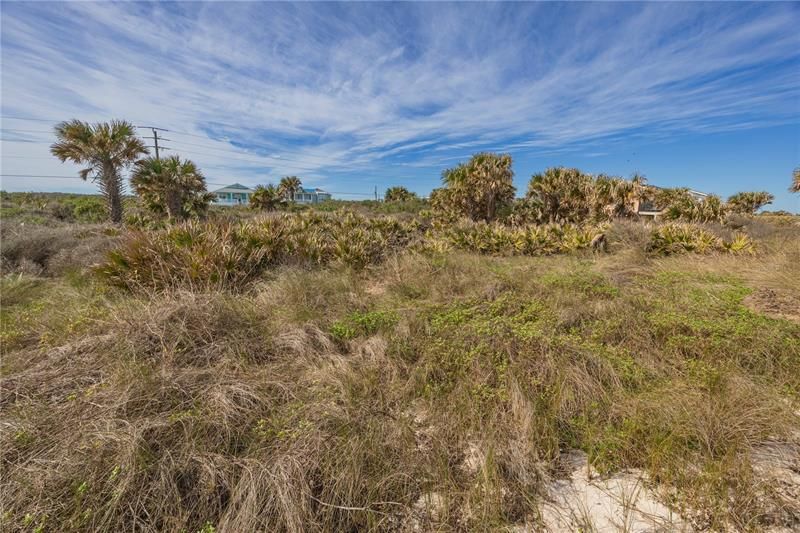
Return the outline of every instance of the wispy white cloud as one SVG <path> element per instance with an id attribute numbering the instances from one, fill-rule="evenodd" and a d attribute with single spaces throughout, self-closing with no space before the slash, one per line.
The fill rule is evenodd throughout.
<path id="1" fill-rule="evenodd" d="M 620 135 L 733 130 L 796 121 L 799 115 L 800 13 L 796 5 L 546 4 L 350 4 L 180 3 L 158 4 L 74 3 L 40 4 L 4 3 L 2 23 L 2 114 L 59 119 L 75 117 L 97 120 L 120 117 L 173 130 L 166 145 L 197 160 L 217 180 L 258 183 L 287 174 L 300 174 L 310 183 L 324 184 L 331 172 L 363 176 L 384 172 L 388 166 L 423 167 L 452 160 L 479 149 L 535 150 L 548 154 Z M 3 143 L 3 173 L 62 174 L 66 168 L 48 158 L 46 144 Z M 30 122 L 5 120 L 2 127 L 24 129 Z M 34 134 L 28 140 L 51 141 L 49 134 Z"/>

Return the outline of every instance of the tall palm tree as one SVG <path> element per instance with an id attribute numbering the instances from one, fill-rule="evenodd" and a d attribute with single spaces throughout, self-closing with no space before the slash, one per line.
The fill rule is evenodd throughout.
<path id="1" fill-rule="evenodd" d="M 74 119 L 55 126 L 56 143 L 51 146 L 51 153 L 63 162 L 68 161 L 87 167 L 79 172 L 79 177 L 85 180 L 89 178 L 98 183 L 101 194 L 105 197 L 110 217 L 114 223 L 121 223 L 123 214 L 122 197 L 124 190 L 122 171 L 131 165 L 142 155 L 148 153 L 146 146 L 136 135 L 134 126 L 130 122 L 113 120 L 109 123 L 91 124 Z"/>
<path id="2" fill-rule="evenodd" d="M 176 155 L 162 159 L 158 159 L 151 157 L 138 161 L 135 166 L 131 179 L 131 183 L 137 193 L 150 208 L 158 212 L 165 209 L 169 220 L 183 220 L 189 211 L 208 204 L 208 196 L 204 176 L 193 162 L 189 160 L 182 160 Z"/>
<path id="3" fill-rule="evenodd" d="M 800 167 L 798 167 L 793 170 L 793 181 L 788 191 L 796 193 L 800 192 Z"/>
<path id="4" fill-rule="evenodd" d="M 250 200 L 250 208 L 270 211 L 275 210 L 282 200 L 282 196 L 279 188 L 272 184 L 265 186 L 260 185 L 256 186 Z"/>
<path id="5" fill-rule="evenodd" d="M 279 189 L 283 195 L 289 198 L 293 203 L 295 200 L 295 196 L 297 192 L 300 192 L 302 186 L 301 181 L 298 177 L 294 176 L 288 176 L 281 178 L 279 184 Z"/>

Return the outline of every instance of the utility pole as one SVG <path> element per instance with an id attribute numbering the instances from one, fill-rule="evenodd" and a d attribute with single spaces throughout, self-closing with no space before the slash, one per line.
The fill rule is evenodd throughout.
<path id="1" fill-rule="evenodd" d="M 158 134 L 157 129 L 153 128 L 152 131 L 154 140 L 155 148 L 155 154 L 156 160 L 159 160 L 159 153 L 158 138 Z"/>
<path id="2" fill-rule="evenodd" d="M 374 196 L 376 202 L 378 199 L 377 184 L 374 188 Z"/>
<path id="3" fill-rule="evenodd" d="M 165 129 L 151 126 L 136 126 L 137 128 L 144 129 L 150 129 L 154 135 L 151 137 L 144 137 L 144 139 L 153 140 L 154 142 L 155 156 L 156 160 L 160 160 L 160 149 L 169 150 L 166 146 L 159 147 L 159 140 L 164 141 L 170 141 L 162 137 L 159 138 L 158 133 L 160 131 L 170 131 Z"/>

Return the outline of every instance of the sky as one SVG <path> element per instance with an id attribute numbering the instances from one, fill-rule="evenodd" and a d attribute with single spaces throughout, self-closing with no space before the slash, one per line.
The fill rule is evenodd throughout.
<path id="1" fill-rule="evenodd" d="M 552 166 L 572 166 L 588 172 L 628 176 L 637 170 L 658 186 L 683 186 L 727 196 L 740 190 L 767 190 L 777 197 L 771 208 L 800 212 L 800 196 L 787 193 L 792 171 L 800 161 L 800 3 L 344 3 L 184 2 L 167 3 L 1 2 L 0 171 L 3 190 L 92 192 L 95 185 L 77 179 L 77 166 L 57 161 L 49 152 L 55 122 L 76 118 L 93 122 L 124 118 L 139 126 L 163 127 L 161 146 L 200 165 L 211 189 L 236 182 L 248 185 L 276 182 L 284 175 L 298 175 L 306 186 L 324 188 L 340 198 L 365 198 L 398 184 L 424 195 L 441 184 L 441 171 L 483 150 L 512 154 L 518 195 L 524 193 L 531 175 Z"/>

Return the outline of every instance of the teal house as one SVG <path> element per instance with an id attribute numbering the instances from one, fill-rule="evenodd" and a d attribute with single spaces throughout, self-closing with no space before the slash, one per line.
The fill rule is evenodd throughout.
<path id="1" fill-rule="evenodd" d="M 252 189 L 240 184 L 236 183 L 211 192 L 215 195 L 214 202 L 217 205 L 229 206 L 244 205 L 249 205 L 250 198 L 254 191 Z"/>

